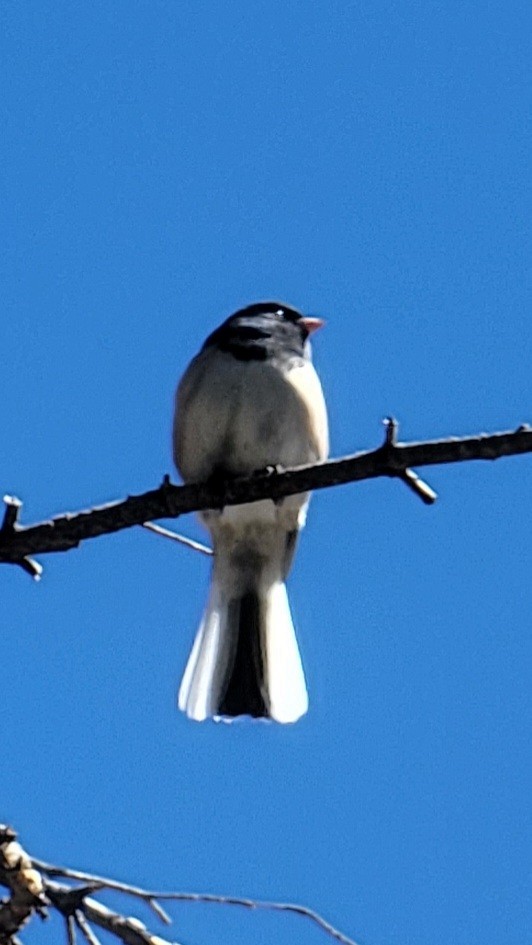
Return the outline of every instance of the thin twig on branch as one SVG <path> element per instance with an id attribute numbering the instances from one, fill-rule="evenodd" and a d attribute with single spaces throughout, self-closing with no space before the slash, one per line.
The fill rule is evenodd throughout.
<path id="1" fill-rule="evenodd" d="M 98 938 L 96 937 L 89 924 L 81 908 L 75 911 L 74 918 L 75 923 L 89 945 L 101 945 Z"/>
<path id="2" fill-rule="evenodd" d="M 71 879 L 93 879 L 100 886 L 138 898 L 145 902 L 167 901 L 212 904 L 235 906 L 253 910 L 264 910 L 291 913 L 308 919 L 320 928 L 328 935 L 343 945 L 358 945 L 355 941 L 341 932 L 314 910 L 299 904 L 202 893 L 178 892 L 153 892 L 113 880 L 95 876 L 66 868 L 56 867 L 34 859 L 33 863 L 49 876 L 59 876 Z M 102 927 L 119 934 L 116 928 L 117 924 L 121 926 L 124 917 L 110 911 L 95 900 L 86 898 L 83 903 L 83 911 L 90 920 Z M 50 880 L 45 880 L 50 897 L 68 888 Z M 138 920 L 127 919 L 135 924 L 135 929 L 140 928 Z M 143 928 L 142 936 L 152 935 Z M 143 943 L 149 939 L 142 937 Z M 138 941 L 132 944 L 137 945 Z"/>
<path id="3" fill-rule="evenodd" d="M 66 916 L 66 921 L 67 935 L 68 945 L 76 945 L 76 925 L 75 920 L 73 915 Z"/>
<path id="4" fill-rule="evenodd" d="M 145 522 L 142 527 L 156 534 L 174 541 L 199 552 L 207 556 L 213 556 L 213 550 L 201 543 L 187 537 L 174 532 L 164 527 L 152 522 Z"/>
<path id="5" fill-rule="evenodd" d="M 159 488 L 139 495 L 77 513 L 70 513 L 27 527 L 20 526 L 17 521 L 21 501 L 10 497 L 0 535 L 0 562 L 19 564 L 36 577 L 35 568 L 41 568 L 27 556 L 32 554 L 65 551 L 77 546 L 84 540 L 162 518 L 174 518 L 186 513 L 271 498 L 278 499 L 297 493 L 384 476 L 401 479 L 428 504 L 433 504 L 437 494 L 411 470 L 415 467 L 476 460 L 493 460 L 501 457 L 532 452 L 532 427 L 522 424 L 517 430 L 487 435 L 408 443 L 396 442 L 397 423 L 388 418 L 385 441 L 381 447 L 319 464 L 302 466 L 295 469 L 262 472 L 247 478 L 180 486 L 172 485 L 167 475 Z"/>

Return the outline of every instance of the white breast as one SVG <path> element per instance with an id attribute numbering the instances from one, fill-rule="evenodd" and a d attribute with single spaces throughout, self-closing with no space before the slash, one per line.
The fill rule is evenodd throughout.
<path id="1" fill-rule="evenodd" d="M 310 361 L 295 360 L 288 371 L 269 361 L 238 361 L 231 354 L 208 348 L 195 358 L 180 383 L 177 394 L 174 428 L 174 455 L 176 463 L 185 481 L 205 481 L 218 467 L 231 474 L 244 475 L 271 465 L 294 466 L 325 458 L 328 450 L 327 416 L 320 382 Z"/>

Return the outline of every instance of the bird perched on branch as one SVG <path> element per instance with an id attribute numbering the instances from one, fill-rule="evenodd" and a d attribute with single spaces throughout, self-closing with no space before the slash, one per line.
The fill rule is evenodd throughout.
<path id="1" fill-rule="evenodd" d="M 324 323 L 318 318 L 308 317 L 281 302 L 258 302 L 236 312 L 211 334 L 186 371 L 177 389 L 173 436 L 174 460 L 185 482 L 222 481 L 272 467 L 289 467 L 324 460 L 328 452 L 328 422 L 322 388 L 311 361 L 309 338 Z M 294 722 L 307 711 L 309 699 L 284 582 L 291 566 L 299 532 L 305 523 L 309 494 L 305 492 L 279 501 L 267 500 L 202 512 L 200 517 L 212 535 L 214 559 L 209 598 L 179 690 L 179 707 L 196 721 L 210 717 L 227 720 L 243 715 L 275 719 L 282 723 Z"/>

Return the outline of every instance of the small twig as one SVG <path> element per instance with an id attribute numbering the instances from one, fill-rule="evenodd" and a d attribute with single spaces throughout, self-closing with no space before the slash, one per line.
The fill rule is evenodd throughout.
<path id="1" fill-rule="evenodd" d="M 2 530 L 13 530 L 16 524 L 22 504 L 22 501 L 15 496 L 4 495 L 3 500 L 5 504 L 4 516 L 1 527 Z"/>
<path id="2" fill-rule="evenodd" d="M 172 531 L 164 527 L 152 522 L 142 523 L 142 527 L 164 537 L 169 538 L 192 549 L 209 556 L 213 555 L 212 549 L 196 541 Z"/>
<path id="3" fill-rule="evenodd" d="M 89 945 L 101 945 L 99 940 L 92 930 L 86 918 L 80 908 L 74 914 L 74 920 L 77 926 L 87 941 Z"/>
<path id="4" fill-rule="evenodd" d="M 71 913 L 70 915 L 66 916 L 65 920 L 67 932 L 67 937 L 68 945 L 77 945 L 76 940 L 76 925 L 74 917 Z"/>
<path id="5" fill-rule="evenodd" d="M 171 925 L 172 921 L 169 915 L 157 901 L 156 899 L 150 898 L 146 900 L 147 903 L 163 923 L 167 925 Z"/>
<path id="6" fill-rule="evenodd" d="M 406 468 L 397 472 L 397 477 L 402 481 L 427 505 L 432 505 L 437 499 L 437 493 L 426 483 L 410 468 Z M 390 461 L 393 453 L 397 450 L 397 435 L 399 427 L 398 420 L 392 417 L 386 417 L 383 422 L 385 427 L 385 439 L 384 448 Z"/>
<path id="7" fill-rule="evenodd" d="M 396 445 L 398 426 L 398 421 L 394 417 L 391 416 L 384 418 L 383 422 L 385 429 L 385 445 L 388 447 L 395 447 Z"/>
<path id="8" fill-rule="evenodd" d="M 15 533 L 17 529 L 17 522 L 23 502 L 15 496 L 4 495 L 3 499 L 5 504 L 4 518 L 0 529 L 1 537 L 9 537 Z M 18 558 L 14 558 L 11 563 L 17 564 L 36 581 L 40 580 L 44 568 L 35 560 L 27 556 Z"/>
<path id="9" fill-rule="evenodd" d="M 403 473 L 399 474 L 399 478 L 427 505 L 431 505 L 435 503 L 438 497 L 436 492 L 411 469 L 407 469 Z"/>
<path id="10" fill-rule="evenodd" d="M 33 558 L 26 556 L 19 562 L 17 562 L 23 570 L 31 576 L 36 582 L 40 581 L 43 571 L 43 566 Z"/>

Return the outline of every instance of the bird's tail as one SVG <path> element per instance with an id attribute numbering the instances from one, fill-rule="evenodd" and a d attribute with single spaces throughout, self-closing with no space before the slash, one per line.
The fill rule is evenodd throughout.
<path id="1" fill-rule="evenodd" d="M 259 580 L 253 581 L 247 589 L 235 592 L 230 581 L 222 580 L 215 566 L 209 600 L 192 649 L 179 691 L 179 706 L 190 718 L 199 721 L 209 717 L 228 720 L 243 715 L 273 719 L 281 723 L 294 722 L 308 710 L 308 700 L 304 675 L 284 582 L 280 579 L 266 586 Z"/>

